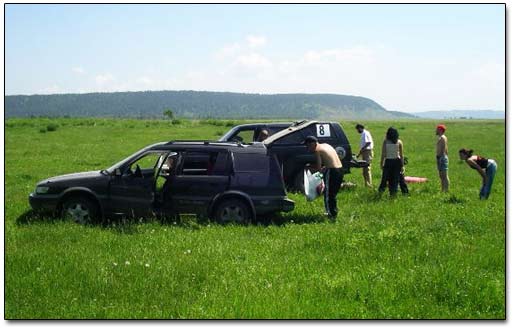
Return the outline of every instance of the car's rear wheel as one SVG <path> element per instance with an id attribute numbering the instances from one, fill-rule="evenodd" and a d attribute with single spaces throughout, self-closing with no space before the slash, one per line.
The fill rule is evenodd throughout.
<path id="1" fill-rule="evenodd" d="M 74 221 L 81 224 L 89 224 L 96 223 L 98 219 L 99 215 L 99 210 L 97 205 L 92 201 L 85 197 L 69 197 L 63 204 L 62 211 L 63 217 L 72 219 Z"/>
<path id="2" fill-rule="evenodd" d="M 230 199 L 223 201 L 217 206 L 215 210 L 214 217 L 217 222 L 221 224 L 226 224 L 233 223 L 237 224 L 246 225 L 250 223 L 251 219 L 251 211 L 248 205 L 244 202 L 240 200 L 236 199 Z"/>

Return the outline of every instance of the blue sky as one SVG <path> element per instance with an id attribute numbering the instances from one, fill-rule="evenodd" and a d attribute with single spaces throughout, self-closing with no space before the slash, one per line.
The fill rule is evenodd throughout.
<path id="1" fill-rule="evenodd" d="M 197 90 L 263 93 L 331 93 L 369 97 L 388 109 L 410 112 L 429 110 L 474 109 L 505 110 L 505 5 L 305 5 L 62 5 L 34 5 L 8 4 L 5 8 L 5 90 L 7 95 L 157 90 Z"/>

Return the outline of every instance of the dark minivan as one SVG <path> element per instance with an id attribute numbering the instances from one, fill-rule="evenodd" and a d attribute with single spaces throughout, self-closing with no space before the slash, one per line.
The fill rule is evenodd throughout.
<path id="1" fill-rule="evenodd" d="M 33 209 L 50 211 L 68 216 L 79 222 L 93 222 L 112 217 L 128 217 L 175 216 L 181 214 L 194 214 L 207 216 L 221 223 L 235 222 L 245 224 L 255 220 L 256 216 L 283 211 L 291 211 L 294 207 L 294 202 L 287 198 L 281 171 L 276 156 L 268 154 L 266 147 L 261 144 L 251 145 L 243 145 L 239 143 L 196 141 L 177 141 L 154 144 L 143 149 L 105 170 L 64 175 L 46 179 L 38 183 L 34 192 L 30 194 L 29 200 Z"/>
<path id="2" fill-rule="evenodd" d="M 337 152 L 342 162 L 345 174 L 350 173 L 350 168 L 359 166 L 352 158 L 352 150 L 348 139 L 340 124 L 336 122 L 303 121 L 292 123 L 256 123 L 239 125 L 234 127 L 219 139 L 222 141 L 235 141 L 243 143 L 249 143 L 256 142 L 260 132 L 263 129 L 267 129 L 269 133 L 269 137 L 263 141 L 271 153 L 276 155 L 282 168 L 285 183 L 288 188 L 294 190 L 303 191 L 303 172 L 306 165 L 314 162 L 315 158 L 313 154 L 309 153 L 306 148 L 302 143 L 307 136 L 316 136 L 320 143 L 329 143 Z"/>

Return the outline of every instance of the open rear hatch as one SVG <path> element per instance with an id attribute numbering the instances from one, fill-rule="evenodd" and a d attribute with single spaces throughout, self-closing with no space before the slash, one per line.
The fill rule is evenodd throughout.
<path id="1" fill-rule="evenodd" d="M 295 132 L 305 128 L 313 124 L 319 123 L 317 122 L 319 121 L 314 121 L 310 120 L 312 121 L 302 121 L 295 123 L 289 127 L 286 128 L 274 134 L 263 141 L 264 146 L 268 146 L 272 144 L 276 141 Z"/>

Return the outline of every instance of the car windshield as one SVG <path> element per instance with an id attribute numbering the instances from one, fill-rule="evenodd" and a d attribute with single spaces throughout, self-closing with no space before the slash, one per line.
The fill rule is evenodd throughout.
<path id="1" fill-rule="evenodd" d="M 135 158 L 139 156 L 141 154 L 147 151 L 147 150 L 156 145 L 151 145 L 149 146 L 144 148 L 134 153 L 120 161 L 105 170 L 110 174 L 112 174 L 115 170 L 115 169 L 119 168 L 128 161 L 133 158 Z"/>
<path id="2" fill-rule="evenodd" d="M 229 130 L 226 134 L 219 138 L 218 141 L 228 141 L 228 139 L 233 133 L 234 135 L 234 131 L 237 131 L 238 127 L 233 127 L 233 128 Z"/>

